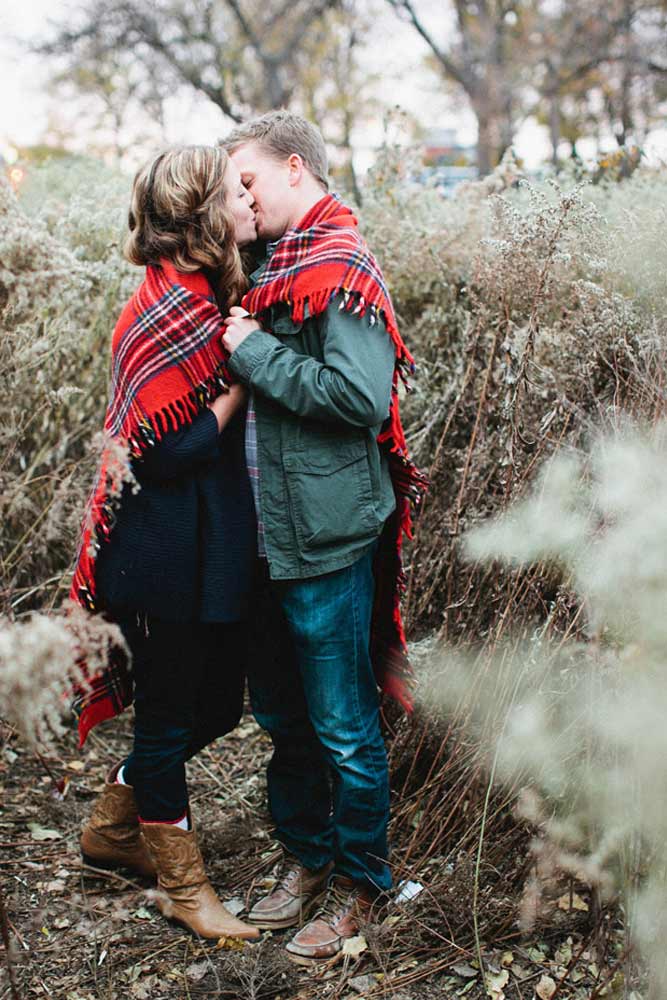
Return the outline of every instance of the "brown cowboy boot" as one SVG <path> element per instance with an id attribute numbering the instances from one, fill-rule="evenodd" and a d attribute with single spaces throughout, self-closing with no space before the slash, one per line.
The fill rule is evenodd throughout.
<path id="1" fill-rule="evenodd" d="M 305 917 L 320 900 L 326 890 L 327 881 L 333 866 L 331 862 L 319 869 L 312 871 L 303 865 L 292 855 L 285 852 L 278 872 L 276 885 L 270 893 L 260 899 L 253 907 L 247 917 L 248 922 L 261 929 L 281 929 L 302 924 Z"/>
<path id="2" fill-rule="evenodd" d="M 260 938 L 260 930 L 235 918 L 220 902 L 205 873 L 203 861 L 197 842 L 194 828 L 186 830 L 168 823 L 141 823 L 141 834 L 155 863 L 158 874 L 158 888 L 164 895 L 155 901 L 163 915 L 176 921 L 203 938 L 219 940 L 222 936 L 251 940 Z"/>
<path id="3" fill-rule="evenodd" d="M 84 861 L 92 866 L 105 868 L 122 866 L 146 876 L 156 877 L 155 866 L 140 836 L 137 808 L 132 786 L 114 783 L 119 764 L 107 776 L 105 787 L 95 804 L 92 814 L 82 830 L 80 844 Z"/>
<path id="4" fill-rule="evenodd" d="M 286 946 L 289 958 L 298 964 L 307 965 L 330 959 L 342 949 L 345 940 L 358 934 L 360 924 L 370 919 L 374 901 L 363 887 L 344 876 L 335 876 L 330 883 L 325 901 L 321 909 L 310 922 L 299 931 Z"/>

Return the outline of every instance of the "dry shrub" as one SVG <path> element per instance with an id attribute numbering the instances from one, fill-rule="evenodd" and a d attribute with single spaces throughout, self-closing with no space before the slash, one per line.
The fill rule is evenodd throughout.
<path id="1" fill-rule="evenodd" d="M 667 250 L 663 236 L 667 197 L 667 180 L 656 174 L 636 174 L 629 182 L 603 187 L 516 184 L 514 173 L 504 165 L 499 176 L 508 186 L 504 193 L 479 197 L 499 184 L 468 185 L 450 200 L 402 181 L 390 158 L 377 191 L 364 204 L 364 228 L 388 275 L 403 331 L 420 364 L 413 394 L 406 400 L 412 446 L 418 461 L 430 471 L 432 483 L 412 551 L 407 611 L 415 636 L 435 630 L 450 641 L 468 641 L 547 614 L 554 601 L 562 598 L 553 573 L 482 572 L 460 561 L 460 535 L 480 518 L 499 511 L 524 491 L 540 464 L 562 445 L 579 446 L 596 426 L 613 423 L 623 408 L 652 419 L 662 406 L 662 371 L 666 339 Z"/>
<path id="2" fill-rule="evenodd" d="M 119 647 L 127 652 L 124 640 L 117 626 L 89 615 L 78 607 L 71 607 L 69 616 L 34 614 L 22 622 L 6 623 L 0 628 L 0 717 L 10 724 L 29 745 L 52 742 L 53 737 L 63 735 L 62 716 L 68 712 L 69 695 L 74 684 L 85 684 L 87 675 L 93 675 L 106 665 L 112 648 Z"/>
<path id="3" fill-rule="evenodd" d="M 5 182 L 0 182 L 0 315 L 4 332 L 0 344 L 0 383 L 3 399 L 3 419 L 0 425 L 0 516 L 3 526 L 0 548 L 0 608 L 10 614 L 61 603 L 68 582 L 62 579 L 73 559 L 83 505 L 92 477 L 97 450 L 90 447 L 93 435 L 100 427 L 106 406 L 110 332 L 121 304 L 135 282 L 131 269 L 120 262 L 117 238 L 121 231 L 121 200 L 111 187 L 77 186 L 83 179 L 72 166 L 69 179 L 73 192 L 52 184 L 49 199 L 36 206 L 18 201 Z"/>

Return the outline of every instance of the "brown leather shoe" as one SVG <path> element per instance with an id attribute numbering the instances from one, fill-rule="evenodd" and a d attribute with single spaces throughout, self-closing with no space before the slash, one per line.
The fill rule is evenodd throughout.
<path id="1" fill-rule="evenodd" d="M 330 959 L 342 949 L 345 940 L 358 934 L 360 924 L 370 919 L 374 901 L 362 886 L 343 876 L 336 876 L 331 880 L 325 901 L 321 909 L 309 923 L 299 931 L 286 946 L 289 958 L 298 964 L 307 965 Z"/>
<path id="2" fill-rule="evenodd" d="M 140 836 L 137 808 L 133 790 L 130 786 L 115 783 L 117 764 L 107 776 L 105 788 L 97 800 L 90 818 L 83 828 L 80 839 L 80 846 L 84 861 L 92 866 L 105 868 L 118 867 L 128 868 L 147 876 L 155 877 L 157 873 L 153 862 Z"/>
<path id="3" fill-rule="evenodd" d="M 277 875 L 277 883 L 273 890 L 254 905 L 247 917 L 248 921 L 258 928 L 267 929 L 281 929 L 294 926 L 300 926 L 307 915 L 320 901 L 326 889 L 327 881 L 333 866 L 331 862 L 316 871 L 308 870 L 295 856 L 285 853 Z"/>
<path id="4" fill-rule="evenodd" d="M 197 843 L 195 829 L 185 830 L 168 823 L 141 823 L 141 834 L 155 863 L 158 873 L 158 889 L 164 894 L 155 901 L 163 915 L 178 922 L 201 937 L 218 940 L 224 936 L 250 940 L 260 938 L 260 930 L 235 918 L 221 903 L 206 876 L 202 857 Z"/>

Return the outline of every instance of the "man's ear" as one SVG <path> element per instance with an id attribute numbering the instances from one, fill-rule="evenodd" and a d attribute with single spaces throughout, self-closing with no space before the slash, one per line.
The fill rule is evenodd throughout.
<path id="1" fill-rule="evenodd" d="M 296 186 L 300 183 L 305 171 L 305 166 L 300 154 L 292 153 L 287 160 L 289 172 L 288 177 L 288 182 L 290 186 Z"/>

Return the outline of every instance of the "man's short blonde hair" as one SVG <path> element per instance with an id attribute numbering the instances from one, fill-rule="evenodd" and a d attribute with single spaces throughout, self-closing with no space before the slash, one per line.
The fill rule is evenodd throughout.
<path id="1" fill-rule="evenodd" d="M 254 142 L 268 155 L 282 163 L 290 156 L 296 153 L 301 157 L 306 167 L 325 190 L 328 190 L 328 159 L 325 144 L 319 129 L 302 116 L 286 110 L 277 110 L 235 127 L 220 143 L 229 154 L 248 142 Z"/>

